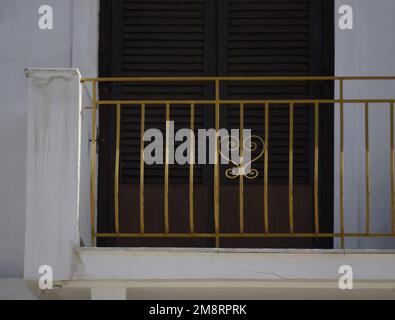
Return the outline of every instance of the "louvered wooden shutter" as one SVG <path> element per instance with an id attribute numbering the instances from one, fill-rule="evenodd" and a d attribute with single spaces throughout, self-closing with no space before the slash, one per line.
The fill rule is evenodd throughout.
<path id="1" fill-rule="evenodd" d="M 222 15 L 220 21 L 222 33 L 219 39 L 220 44 L 218 54 L 219 74 L 229 76 L 279 76 L 306 75 L 310 74 L 311 38 L 310 14 L 311 6 L 310 0 L 225 0 L 220 2 Z M 270 105 L 269 122 L 269 183 L 286 182 L 288 178 L 289 115 L 289 105 Z M 308 82 L 234 82 L 223 88 L 225 97 L 232 99 L 300 99 L 309 97 L 310 88 Z M 297 105 L 295 109 L 294 128 L 295 132 L 294 151 L 294 178 L 296 183 L 306 182 L 309 177 L 310 167 L 310 130 L 309 126 L 310 108 L 306 106 Z M 245 114 L 245 127 L 252 129 L 254 134 L 264 137 L 264 108 L 260 105 L 246 105 Z M 228 106 L 226 118 L 228 127 L 239 127 L 239 106 Z M 263 173 L 263 161 L 258 161 L 253 166 Z"/>
<path id="2" fill-rule="evenodd" d="M 113 35 L 118 36 L 115 61 L 117 69 L 116 75 L 127 76 L 193 76 L 208 75 L 231 76 L 305 75 L 311 73 L 311 47 L 312 31 L 310 10 L 313 0 L 217 0 L 116 0 L 120 19 L 114 23 Z M 288 175 L 289 114 L 287 105 L 270 105 L 269 143 L 270 147 L 269 167 L 270 183 L 286 182 Z M 310 97 L 310 85 L 305 82 L 287 82 L 233 83 L 222 87 L 222 97 L 238 99 L 300 99 Z M 139 83 L 122 85 L 119 89 L 123 99 L 197 99 L 213 97 L 209 87 L 199 83 L 152 84 Z M 140 109 L 136 106 L 127 106 L 123 108 L 121 126 L 121 182 L 138 181 L 140 120 Z M 312 135 L 310 131 L 310 107 L 298 105 L 295 109 L 294 174 L 295 182 L 306 182 L 310 175 L 310 148 Z M 253 129 L 253 133 L 263 137 L 264 129 L 264 115 L 262 106 L 247 105 L 245 113 L 245 127 Z M 146 129 L 153 127 L 164 130 L 165 116 L 164 106 L 158 107 L 146 106 Z M 220 127 L 239 128 L 238 106 L 224 106 Z M 176 120 L 177 128 L 189 126 L 189 106 L 180 106 L 171 108 L 172 119 Z M 146 182 L 160 182 L 163 178 L 163 165 L 150 166 L 146 172 Z M 208 127 L 210 116 L 203 106 L 196 110 L 196 128 Z M 187 166 L 174 166 L 170 173 L 174 175 L 173 181 L 187 181 Z M 203 168 L 196 167 L 196 182 L 203 180 Z M 263 163 L 259 161 L 253 165 L 261 172 Z"/>
<path id="3" fill-rule="evenodd" d="M 213 15 L 215 6 L 213 1 L 203 0 L 184 1 L 180 0 L 123 0 L 121 6 L 122 20 L 120 24 L 121 44 L 120 53 L 120 73 L 124 76 L 193 76 L 214 75 Z M 122 111 L 121 126 L 122 145 L 121 150 L 121 182 L 126 183 L 139 180 L 140 148 L 140 108 L 136 106 L 126 106 Z M 202 99 L 207 96 L 208 89 L 206 84 L 197 82 L 191 83 L 139 83 L 122 85 L 121 92 L 123 99 Z M 165 128 L 165 106 L 153 106 L 147 105 L 145 128 L 157 128 L 164 132 Z M 171 107 L 171 120 L 175 121 L 176 129 L 189 127 L 189 106 L 178 105 Z M 159 182 L 163 180 L 163 165 L 148 166 L 145 173 L 146 182 Z M 188 166 L 173 165 L 170 170 L 171 182 L 187 181 L 188 175 Z M 204 127 L 205 106 L 197 106 L 195 112 L 195 129 Z M 203 167 L 195 166 L 195 179 L 197 183 L 203 179 Z"/>

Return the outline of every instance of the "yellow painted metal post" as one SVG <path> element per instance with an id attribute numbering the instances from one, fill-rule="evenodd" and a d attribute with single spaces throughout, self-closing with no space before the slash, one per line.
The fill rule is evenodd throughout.
<path id="1" fill-rule="evenodd" d="M 169 231 L 169 205 L 168 201 L 169 191 L 169 154 L 170 132 L 170 104 L 166 102 L 166 133 L 165 154 L 165 163 L 164 184 L 164 215 L 165 227 L 165 231 L 168 235 Z"/>
<path id="2" fill-rule="evenodd" d="M 91 136 L 92 134 L 91 141 L 91 148 L 90 171 L 90 208 L 91 230 L 91 245 L 96 247 L 96 237 L 95 216 L 95 201 L 96 195 L 95 197 L 96 187 L 96 152 L 97 148 L 96 143 L 96 124 L 97 102 L 97 81 L 93 79 L 92 84 L 92 113 Z"/>
<path id="3" fill-rule="evenodd" d="M 391 169 L 390 167 L 391 175 L 391 205 L 392 227 L 392 234 L 395 235 L 395 184 L 394 186 L 395 180 L 395 171 L 394 167 L 395 163 L 394 144 L 394 102 L 391 102 L 390 107 L 390 161 Z"/>
<path id="4" fill-rule="evenodd" d="M 340 79 L 340 136 L 340 223 L 341 245 L 342 250 L 345 244 L 344 241 L 344 94 L 343 92 L 344 88 L 343 79 Z"/>
<path id="5" fill-rule="evenodd" d="M 294 232 L 294 227 L 293 206 L 293 154 L 294 132 L 294 106 L 293 102 L 290 103 L 289 112 L 289 166 L 289 219 L 290 233 L 293 234 Z"/>
<path id="6" fill-rule="evenodd" d="M 315 229 L 315 233 L 319 234 L 319 215 L 318 192 L 318 183 L 319 161 L 319 103 L 315 101 L 314 120 L 314 211 Z"/>
<path id="7" fill-rule="evenodd" d="M 220 159 L 218 147 L 219 141 L 220 119 L 220 83 L 217 78 L 215 81 L 215 128 L 216 132 L 215 147 L 215 153 L 214 176 L 214 211 L 216 242 L 216 247 L 219 248 L 219 232 L 220 234 L 219 225 L 219 190 L 220 186 L 219 167 L 219 163 Z"/>
<path id="8" fill-rule="evenodd" d="M 369 104 L 365 102 L 365 226 L 366 234 L 370 234 L 370 175 L 369 152 Z"/>
<path id="9" fill-rule="evenodd" d="M 115 231 L 117 234 L 120 232 L 119 223 L 119 171 L 120 149 L 120 137 L 121 115 L 121 105 L 117 103 L 116 112 L 116 140 L 115 161 L 114 184 L 114 196 L 115 218 Z"/>
<path id="10" fill-rule="evenodd" d="M 269 104 L 265 102 L 265 120 L 264 118 L 265 124 L 264 149 L 264 220 L 265 234 L 269 233 L 269 229 L 268 208 L 268 161 L 269 153 L 268 155 L 269 149 Z"/>
<path id="11" fill-rule="evenodd" d="M 243 234 L 244 232 L 244 174 L 243 172 L 239 172 L 239 205 L 240 233 Z M 244 168 L 244 158 L 243 160 L 244 154 L 244 131 L 243 133 L 244 127 L 244 103 L 240 103 L 240 132 L 239 137 L 240 141 L 239 145 L 240 151 L 240 168 Z"/>
<path id="12" fill-rule="evenodd" d="M 145 230 L 144 205 L 144 142 L 145 120 L 145 104 L 141 105 L 140 127 L 140 187 L 139 193 L 140 209 L 140 234 L 144 234 Z"/>
<path id="13" fill-rule="evenodd" d="M 193 234 L 194 232 L 194 173 L 195 151 L 194 131 L 195 111 L 195 107 L 194 103 L 191 103 L 190 108 L 190 128 L 191 132 L 190 141 L 190 146 L 189 169 L 189 215 L 190 233 Z"/>

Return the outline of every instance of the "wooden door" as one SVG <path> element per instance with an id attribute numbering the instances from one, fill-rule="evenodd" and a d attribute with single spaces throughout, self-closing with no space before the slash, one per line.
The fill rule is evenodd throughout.
<path id="1" fill-rule="evenodd" d="M 333 1 L 306 0 L 117 0 L 101 2 L 100 76 L 260 76 L 333 75 Z M 269 107 L 269 232 L 288 232 L 288 165 L 289 109 L 287 105 L 274 105 Z M 139 210 L 140 124 L 141 108 L 137 106 L 126 106 L 122 108 L 121 127 L 120 214 L 121 232 L 139 232 Z M 313 227 L 312 142 L 313 138 L 311 105 L 300 105 L 295 108 L 294 201 L 295 232 L 311 232 Z M 100 109 L 98 229 L 104 232 L 112 231 L 114 206 L 113 198 L 115 115 L 113 108 Z M 221 98 L 238 99 L 306 99 L 320 96 L 333 97 L 332 83 L 312 84 L 308 82 L 235 83 L 221 86 Z M 117 97 L 123 99 L 212 99 L 214 94 L 212 85 L 197 83 L 161 83 L 153 84 L 141 83 L 100 86 L 100 98 Z M 320 110 L 320 140 L 321 150 L 320 217 L 323 230 L 330 231 L 332 218 L 333 154 L 333 111 L 329 106 Z M 172 165 L 169 170 L 169 212 L 170 232 L 189 233 L 188 210 L 188 166 Z M 164 208 L 163 165 L 145 166 L 144 183 L 145 232 L 164 232 L 163 212 Z M 213 165 L 197 165 L 194 174 L 194 190 L 195 232 L 214 232 L 213 195 Z M 244 195 L 245 215 L 245 232 L 262 232 L 264 227 L 263 216 L 263 163 L 262 158 L 253 165 L 261 173 L 257 179 L 246 182 Z M 226 178 L 221 169 L 220 194 L 220 220 L 221 232 L 239 232 L 239 201 L 238 184 Z M 295 239 L 222 239 L 220 245 L 226 247 L 331 247 L 331 240 Z M 214 246 L 213 239 L 156 239 L 102 239 L 100 245 L 137 246 Z M 245 127 L 252 129 L 253 134 L 263 137 L 265 120 L 262 106 L 245 104 Z M 165 107 L 146 105 L 146 128 L 157 128 L 164 131 L 165 119 Z M 195 129 L 214 127 L 214 106 L 202 105 L 196 107 Z M 230 105 L 221 107 L 221 128 L 239 128 L 239 105 Z M 170 107 L 170 119 L 175 121 L 175 129 L 189 127 L 189 105 Z"/>

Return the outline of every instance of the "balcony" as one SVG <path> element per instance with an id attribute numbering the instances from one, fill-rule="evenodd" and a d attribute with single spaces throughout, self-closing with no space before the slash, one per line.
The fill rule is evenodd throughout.
<path id="1" fill-rule="evenodd" d="M 171 77 L 141 78 L 82 78 L 82 83 L 91 85 L 92 91 L 92 121 L 90 214 L 91 218 L 91 239 L 94 244 L 97 238 L 215 238 L 215 247 L 220 247 L 220 239 L 228 238 L 340 238 L 340 247 L 345 248 L 345 238 L 395 238 L 394 179 L 394 128 L 393 120 L 394 98 L 346 98 L 345 88 L 349 83 L 395 81 L 394 77 Z M 163 220 L 163 230 L 159 232 L 147 232 L 145 228 L 146 223 L 144 203 L 146 198 L 145 189 L 144 141 L 143 137 L 146 126 L 145 110 L 148 106 L 165 109 L 165 121 L 170 122 L 171 109 L 181 105 L 187 108 L 189 124 L 192 134 L 195 127 L 195 108 L 199 105 L 213 109 L 215 129 L 218 133 L 221 128 L 220 113 L 223 106 L 233 105 L 237 107 L 240 133 L 236 140 L 241 141 L 245 140 L 242 133 L 245 126 L 245 115 L 247 108 L 261 107 L 263 134 L 252 136 L 249 146 L 238 145 L 240 155 L 249 147 L 258 148 L 257 144 L 261 142 L 261 151 L 254 154 L 249 174 L 243 173 L 243 162 L 233 162 L 230 168 L 222 171 L 220 161 L 214 162 L 213 189 L 211 196 L 213 200 L 212 217 L 214 227 L 212 232 L 196 232 L 194 226 L 196 217 L 194 215 L 194 158 L 188 164 L 188 209 L 184 214 L 188 219 L 188 230 L 184 232 L 172 232 L 169 216 L 169 174 L 170 140 L 165 137 L 163 176 L 163 212 L 157 212 L 155 218 Z M 96 115 L 99 108 L 114 108 L 116 116 L 114 189 L 113 232 L 98 232 L 95 226 L 96 200 L 96 154 L 97 148 L 96 125 Z M 120 157 L 121 149 L 121 114 L 123 108 L 136 108 L 140 110 L 139 123 L 140 136 L 136 152 L 140 152 L 138 175 L 139 219 L 137 232 L 123 232 L 119 214 Z M 362 218 L 364 226 L 362 230 L 352 231 L 346 229 L 345 221 L 350 219 L 345 208 L 345 166 L 345 124 L 344 116 L 346 108 L 356 108 L 363 109 L 364 117 L 364 125 L 362 134 L 364 138 L 364 205 Z M 271 230 L 269 217 L 273 215 L 268 203 L 271 146 L 269 142 L 270 111 L 280 107 L 288 109 L 288 169 L 287 199 L 280 199 L 288 202 L 288 232 L 277 232 Z M 312 170 L 313 212 L 310 223 L 312 227 L 310 232 L 301 232 L 295 229 L 294 194 L 295 111 L 300 108 L 310 108 L 312 117 L 313 149 Z M 338 177 L 339 181 L 338 194 L 339 200 L 337 205 L 339 209 L 335 212 L 337 224 L 325 231 L 320 225 L 321 215 L 319 188 L 320 172 L 324 174 L 320 161 L 320 112 L 322 108 L 337 108 L 339 115 L 339 128 L 335 133 L 339 147 L 338 156 L 335 160 L 339 167 Z M 214 87 L 214 99 L 188 100 L 149 99 L 141 100 L 99 100 L 96 90 L 101 83 L 123 85 L 124 83 L 159 83 L 164 86 L 170 83 L 201 83 Z M 387 137 L 391 137 L 386 145 L 389 164 L 387 173 L 390 178 L 390 210 L 384 214 L 388 217 L 377 216 L 377 209 L 371 206 L 371 194 L 378 191 L 372 190 L 370 161 L 371 143 L 369 120 L 370 114 L 377 108 L 385 109 L 389 112 Z M 231 83 L 245 84 L 286 83 L 302 83 L 308 86 L 326 82 L 334 83 L 339 90 L 339 97 L 330 99 L 317 98 L 313 99 L 268 99 L 264 97 L 251 99 L 224 99 L 220 89 Z M 238 180 L 237 194 L 238 200 L 238 232 L 225 232 L 221 230 L 220 220 L 220 179 Z M 245 221 L 247 213 L 244 207 L 245 182 L 261 176 L 263 203 L 261 231 L 249 232 L 245 230 Z M 389 222 L 390 227 L 386 232 L 372 228 L 372 223 L 377 219 L 384 219 Z M 221 151 L 221 137 L 217 135 L 214 148 L 216 160 L 225 157 Z M 196 152 L 194 139 L 189 139 L 190 157 L 194 157 Z M 253 168 L 258 161 L 263 162 L 262 171 Z M 165 134 L 170 135 L 166 126 Z"/>
<path id="2" fill-rule="evenodd" d="M 301 289 L 314 287 L 313 282 L 321 283 L 318 287 L 336 289 L 338 266 L 346 264 L 355 266 L 357 282 L 360 288 L 393 288 L 395 255 L 392 250 L 395 246 L 394 171 L 394 96 L 382 96 L 391 91 L 395 77 L 269 77 L 81 78 L 76 69 L 34 70 L 25 71 L 29 80 L 28 165 L 25 278 L 34 290 L 40 264 L 53 266 L 55 283 L 60 288 L 122 287 L 127 288 L 162 287 L 161 281 L 169 281 L 172 286 L 197 287 L 195 280 L 205 280 L 207 285 L 257 287 L 286 286 L 290 283 Z M 197 225 L 199 219 L 194 200 L 198 195 L 195 180 L 196 162 L 189 161 L 182 181 L 187 189 L 188 208 L 180 213 L 187 222 L 183 232 L 174 226 L 169 195 L 171 185 L 169 139 L 165 137 L 162 177 L 156 187 L 164 190 L 154 200 L 163 204 L 163 209 L 155 213 L 163 229 L 155 232 L 148 230 L 146 169 L 143 136 L 147 119 L 146 111 L 153 106 L 164 109 L 165 121 L 162 125 L 166 130 L 174 108 L 179 105 L 186 109 L 189 129 L 195 130 L 197 108 L 211 108 L 216 132 L 221 128 L 221 110 L 230 104 L 237 112 L 238 129 L 246 128 L 246 114 L 252 106 L 261 112 L 263 129 L 257 136 L 263 149 L 258 152 L 251 141 L 246 145 L 242 130 L 238 136 L 237 153 L 240 160 L 223 165 L 217 160 L 212 165 L 213 174 L 209 181 L 212 191 L 208 195 L 213 206 L 206 212 L 212 222 L 206 232 L 199 231 Z M 97 185 L 98 175 L 97 146 L 102 134 L 97 133 L 98 113 L 101 108 L 111 109 L 115 116 L 115 141 L 112 188 L 114 192 L 108 194 L 114 205 L 109 211 L 111 222 L 107 231 L 98 230 Z M 100 99 L 98 93 L 101 83 L 134 83 L 198 82 L 213 88 L 213 98 L 185 100 L 178 99 Z M 132 181 L 137 186 L 138 210 L 128 213 L 135 222 L 130 233 L 121 216 L 122 131 L 121 126 L 122 111 L 126 108 L 138 108 L 140 116 L 135 123 L 139 130 L 139 162 Z M 336 93 L 334 98 L 264 98 L 229 99 L 222 90 L 229 82 L 251 83 L 304 82 L 308 86 L 323 82 L 331 82 Z M 283 226 L 275 222 L 277 212 L 270 199 L 275 189 L 270 183 L 273 152 L 270 111 L 280 107 L 286 110 L 287 154 L 287 173 L 281 194 L 286 210 L 281 209 Z M 302 108 L 311 114 L 312 147 L 310 180 L 312 209 L 302 220 L 307 224 L 300 226 L 301 211 L 297 204 L 301 194 L 297 172 L 297 113 Z M 323 191 L 323 155 L 328 146 L 322 147 L 320 134 L 323 130 L 321 109 L 334 109 L 333 156 L 333 184 L 329 186 L 333 193 L 332 211 L 323 206 L 322 199 L 328 196 Z M 95 248 L 98 240 L 103 238 L 120 239 L 213 239 L 212 244 L 198 248 L 187 245 L 182 248 Z M 331 250 L 309 249 L 274 249 L 266 243 L 259 248 L 249 245 L 230 247 L 223 242 L 227 239 L 251 239 L 287 239 L 288 243 L 301 239 L 331 239 Z M 256 231 L 252 232 L 247 189 L 254 177 L 259 177 L 253 185 L 261 189 L 262 207 L 257 218 Z M 229 180 L 238 205 L 231 216 L 232 232 L 227 231 L 222 222 L 229 223 L 221 206 L 221 197 L 224 192 L 223 182 Z M 224 158 L 220 137 L 214 139 L 214 159 Z M 248 148 L 253 150 L 249 171 L 243 157 Z M 329 211 L 334 223 L 322 225 L 323 217 Z M 195 143 L 190 141 L 190 160 L 195 156 Z M 91 206 L 87 211 L 87 198 Z M 51 230 L 43 235 L 42 230 Z M 351 97 L 357 91 L 359 96 Z"/>

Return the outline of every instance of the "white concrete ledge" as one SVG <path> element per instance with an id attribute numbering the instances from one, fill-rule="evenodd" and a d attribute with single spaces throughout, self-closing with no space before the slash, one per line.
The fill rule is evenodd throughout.
<path id="1" fill-rule="evenodd" d="M 82 248 L 77 250 L 79 264 L 73 276 L 73 280 L 228 280 L 299 280 L 303 282 L 311 280 L 334 281 L 336 286 L 339 275 L 338 270 L 340 265 L 350 265 L 353 269 L 354 279 L 368 281 L 395 281 L 395 253 L 371 252 L 354 252 L 350 255 L 346 252 L 326 251 L 315 252 L 311 251 L 290 250 L 286 253 L 258 251 L 252 252 L 234 252 L 239 250 L 221 249 L 228 252 L 210 252 L 211 249 L 184 250 L 174 249 L 160 249 L 144 250 L 140 249 Z"/>
<path id="2" fill-rule="evenodd" d="M 354 290 L 341 290 L 333 285 L 333 282 L 305 281 L 286 281 L 281 282 L 277 281 L 183 281 L 102 281 L 92 281 L 78 282 L 72 281 L 63 284 L 55 293 L 38 294 L 41 299 L 116 299 L 121 300 L 125 299 L 132 300 L 136 299 L 157 300 L 196 300 L 200 299 L 207 300 L 235 300 L 297 299 L 309 299 L 313 300 L 328 299 L 395 299 L 395 283 L 361 282 L 354 283 Z M 96 296 L 97 288 L 106 295 Z"/>

